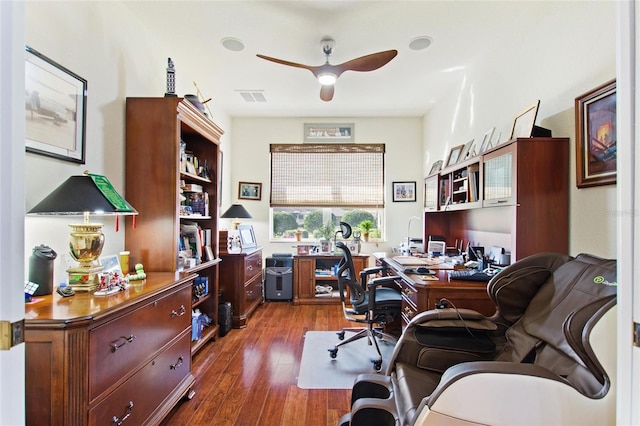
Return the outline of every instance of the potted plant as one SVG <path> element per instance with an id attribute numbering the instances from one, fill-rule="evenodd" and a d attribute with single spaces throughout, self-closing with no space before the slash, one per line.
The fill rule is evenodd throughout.
<path id="1" fill-rule="evenodd" d="M 299 229 L 296 229 L 295 234 L 296 241 L 301 241 L 303 233 L 303 230 L 301 228 L 297 228 Z"/>
<path id="2" fill-rule="evenodd" d="M 367 242 L 369 237 L 369 233 L 371 229 L 372 229 L 374 225 L 372 221 L 370 220 L 364 220 L 357 226 L 361 229 L 362 233 L 362 237 L 365 242 Z"/>
<path id="3" fill-rule="evenodd" d="M 332 221 L 328 221 L 327 223 L 321 226 L 318 230 L 321 237 L 320 241 L 321 247 L 321 252 L 330 252 L 330 243 L 331 239 L 334 235 L 335 231 L 335 226 Z"/>

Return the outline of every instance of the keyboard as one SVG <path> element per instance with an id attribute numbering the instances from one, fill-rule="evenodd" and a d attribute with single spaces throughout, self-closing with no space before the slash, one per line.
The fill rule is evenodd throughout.
<path id="1" fill-rule="evenodd" d="M 496 274 L 488 274 L 482 271 L 474 270 L 456 270 L 449 272 L 449 280 L 462 280 L 471 281 L 488 282 Z"/>

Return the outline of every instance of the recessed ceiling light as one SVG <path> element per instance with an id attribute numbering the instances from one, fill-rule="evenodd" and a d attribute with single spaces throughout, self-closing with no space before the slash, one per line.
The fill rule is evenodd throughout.
<path id="1" fill-rule="evenodd" d="M 431 45 L 432 41 L 431 37 L 425 36 L 420 36 L 413 38 L 409 43 L 409 48 L 413 50 L 421 50 L 425 49 Z"/>
<path id="2" fill-rule="evenodd" d="M 244 45 L 242 41 L 236 38 L 231 37 L 228 37 L 221 39 L 221 44 L 227 49 L 231 51 L 239 51 L 243 50 L 245 46 Z"/>

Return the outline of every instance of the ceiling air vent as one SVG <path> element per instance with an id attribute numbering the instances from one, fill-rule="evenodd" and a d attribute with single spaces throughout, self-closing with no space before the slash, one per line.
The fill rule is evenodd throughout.
<path id="1" fill-rule="evenodd" d="M 266 102 L 266 98 L 264 95 L 263 91 L 256 91 L 254 90 L 250 91 L 240 90 L 242 91 L 238 91 L 244 100 L 249 103 L 254 102 Z"/>

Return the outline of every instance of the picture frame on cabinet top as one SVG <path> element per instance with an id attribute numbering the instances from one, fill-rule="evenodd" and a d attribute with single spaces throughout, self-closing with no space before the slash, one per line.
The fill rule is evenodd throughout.
<path id="1" fill-rule="evenodd" d="M 444 160 L 439 160 L 435 162 L 434 162 L 430 170 L 429 175 L 429 176 L 434 174 L 438 172 L 442 169 L 443 161 Z"/>
<path id="2" fill-rule="evenodd" d="M 452 148 L 451 149 L 448 155 L 445 168 L 446 167 L 456 164 L 459 161 L 461 152 L 464 147 L 464 145 L 459 145 Z"/>
<path id="3" fill-rule="evenodd" d="M 480 146 L 479 153 L 483 153 L 495 145 L 493 145 L 492 137 L 493 137 L 495 131 L 495 127 L 493 127 L 487 131 L 484 135 Z"/>
<path id="4" fill-rule="evenodd" d="M 471 157 L 474 150 L 473 148 L 475 139 L 471 139 L 470 141 L 465 144 L 460 154 L 457 162 L 460 162 L 465 160 Z"/>
<path id="5" fill-rule="evenodd" d="M 513 122 L 511 133 L 509 140 L 512 140 L 518 138 L 528 138 L 532 137 L 534 127 L 537 114 L 539 108 L 540 100 L 536 100 L 535 102 L 526 108 L 516 116 Z"/>

